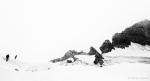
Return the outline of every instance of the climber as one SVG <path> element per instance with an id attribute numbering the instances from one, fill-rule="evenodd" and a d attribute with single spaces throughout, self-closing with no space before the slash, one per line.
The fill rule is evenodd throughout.
<path id="1" fill-rule="evenodd" d="M 9 59 L 9 54 L 7 54 L 6 57 L 6 63 Z"/>

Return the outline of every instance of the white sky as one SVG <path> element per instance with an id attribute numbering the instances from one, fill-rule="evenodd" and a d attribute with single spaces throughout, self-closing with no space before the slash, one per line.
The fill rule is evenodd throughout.
<path id="1" fill-rule="evenodd" d="M 89 47 L 92 46 L 96 47 L 98 49 L 102 42 L 106 39 L 110 39 L 114 33 L 119 32 L 123 30 L 134 23 L 144 19 L 150 19 L 150 0 L 1 0 L 0 3 L 0 51 L 3 52 L 6 50 L 11 53 L 19 55 L 18 59 L 26 61 L 47 61 L 54 58 L 62 56 L 67 50 L 74 49 L 79 51 L 81 50 L 88 51 Z"/>

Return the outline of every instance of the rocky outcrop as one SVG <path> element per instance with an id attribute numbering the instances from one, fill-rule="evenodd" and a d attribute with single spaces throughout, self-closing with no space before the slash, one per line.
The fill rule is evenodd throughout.
<path id="1" fill-rule="evenodd" d="M 117 48 L 123 48 L 124 50 L 125 47 L 129 47 L 130 44 L 131 46 L 131 42 L 125 34 L 120 33 L 116 33 L 112 38 L 112 45 Z"/>
<path id="2" fill-rule="evenodd" d="M 90 47 L 90 50 L 88 54 L 91 55 L 95 55 L 95 59 L 93 63 L 96 64 L 100 64 L 100 66 L 102 66 L 104 62 L 103 59 L 104 59 L 102 55 L 93 47 Z"/>
<path id="3" fill-rule="evenodd" d="M 111 52 L 113 48 L 114 49 L 115 49 L 113 45 L 109 40 L 105 40 L 102 45 L 101 45 L 99 49 L 101 50 L 102 54 L 105 53 Z"/>
<path id="4" fill-rule="evenodd" d="M 111 51 L 113 50 L 111 49 L 120 48 L 124 49 L 125 47 L 129 47 L 131 44 L 131 42 L 136 43 L 137 43 L 144 46 L 145 45 L 150 45 L 150 21 L 148 20 L 144 20 L 139 22 L 138 22 L 127 28 L 121 32 L 119 33 L 115 33 L 112 37 L 112 44 L 109 40 L 105 40 L 103 44 L 100 46 L 100 51 L 101 49 L 102 53 L 107 53 Z"/>
<path id="5" fill-rule="evenodd" d="M 64 61 L 70 58 L 72 58 L 75 62 L 78 58 L 74 56 L 78 55 L 88 55 L 88 53 L 82 51 L 78 52 L 74 50 L 70 50 L 68 51 L 67 51 L 63 57 L 54 59 L 49 62 L 51 62 L 55 63 L 56 62 Z"/>
<path id="6" fill-rule="evenodd" d="M 128 47 L 131 43 L 131 42 L 140 44 L 141 45 L 150 45 L 150 22 L 149 20 L 146 20 L 136 23 L 129 27 L 125 29 L 125 30 L 120 33 L 116 33 L 112 38 L 112 42 L 114 46 L 114 47 L 123 48 Z"/>

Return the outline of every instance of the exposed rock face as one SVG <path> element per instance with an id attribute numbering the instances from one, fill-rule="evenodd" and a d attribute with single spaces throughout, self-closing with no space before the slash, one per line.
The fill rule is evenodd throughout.
<path id="1" fill-rule="evenodd" d="M 17 59 L 17 55 L 15 55 L 15 59 Z"/>
<path id="2" fill-rule="evenodd" d="M 131 41 L 126 37 L 127 36 L 121 33 L 116 33 L 112 38 L 112 43 L 114 47 L 121 48 L 129 47 L 130 44 L 131 46 Z"/>
<path id="3" fill-rule="evenodd" d="M 112 38 L 112 44 L 115 46 L 113 47 L 122 48 L 128 47 L 131 43 L 131 42 L 136 43 L 143 45 L 150 45 L 150 22 L 149 20 L 146 20 L 139 22 L 135 24 L 130 27 L 125 29 L 125 30 L 120 33 L 116 33 Z"/>
<path id="4" fill-rule="evenodd" d="M 105 40 L 101 46 L 100 49 L 102 53 L 103 55 L 103 53 L 107 53 L 113 51 L 111 50 L 115 48 L 114 47 L 112 43 L 108 40 Z"/>
<path id="5" fill-rule="evenodd" d="M 71 60 L 67 60 L 67 63 L 72 63 L 72 61 Z"/>
<path id="6" fill-rule="evenodd" d="M 125 49 L 123 48 L 128 47 L 131 45 L 131 42 L 136 43 L 143 45 L 150 45 L 150 22 L 149 20 L 145 20 L 134 24 L 131 26 L 127 28 L 123 31 L 120 33 L 115 33 L 112 38 L 112 44 L 109 40 L 105 40 L 101 46 L 100 47 L 101 52 L 103 53 L 107 53 L 112 51 L 112 49 L 119 48 Z"/>
<path id="7" fill-rule="evenodd" d="M 6 63 L 8 61 L 10 56 L 9 55 L 8 53 L 6 56 Z"/>
<path id="8" fill-rule="evenodd" d="M 88 55 L 88 53 L 82 51 L 78 52 L 74 50 L 70 50 L 68 51 L 67 51 L 63 57 L 57 58 L 50 61 L 51 62 L 55 63 L 56 62 L 64 61 L 70 58 L 72 58 L 75 62 L 78 58 L 74 56 L 78 55 Z"/>
<path id="9" fill-rule="evenodd" d="M 139 22 L 133 25 L 136 27 L 139 27 L 144 28 L 144 32 L 146 37 L 150 38 L 150 21 L 149 20 L 146 20 Z"/>
<path id="10" fill-rule="evenodd" d="M 99 54 L 95 48 L 94 47 L 90 47 L 90 51 L 87 53 L 90 55 L 95 55 Z"/>
<path id="11" fill-rule="evenodd" d="M 149 35 L 150 29 L 150 21 L 149 20 L 145 20 L 140 22 L 139 22 L 135 24 L 129 28 L 128 28 L 124 31 L 121 33 L 125 33 L 130 41 L 136 43 L 143 45 L 150 45 L 150 33 Z"/>
<path id="12" fill-rule="evenodd" d="M 74 50 L 70 50 L 68 51 L 67 51 L 63 57 L 52 60 L 50 61 L 54 63 L 57 62 L 58 62 L 66 60 L 70 58 L 73 58 L 75 62 L 78 58 L 75 57 L 75 55 L 79 55 L 77 54 L 79 53 Z"/>
<path id="13" fill-rule="evenodd" d="M 102 55 L 93 47 L 90 47 L 89 55 L 95 55 L 95 57 L 94 64 L 98 64 L 99 62 L 100 66 L 102 66 L 104 62 L 103 59 L 104 59 Z"/>

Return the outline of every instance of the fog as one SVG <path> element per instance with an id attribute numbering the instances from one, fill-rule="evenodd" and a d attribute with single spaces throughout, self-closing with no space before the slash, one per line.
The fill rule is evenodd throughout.
<path id="1" fill-rule="evenodd" d="M 79 51 L 82 50 L 88 52 L 90 46 L 94 46 L 97 50 L 105 39 L 110 39 L 113 34 L 117 32 L 120 32 L 126 28 L 139 21 L 146 19 L 150 19 L 150 0 L 1 0 L 0 3 L 0 54 L 6 53 L 10 53 L 12 56 L 16 54 L 18 55 L 18 59 L 24 61 L 41 62 L 48 61 L 51 59 L 62 56 L 66 51 L 71 50 L 75 50 Z"/>

